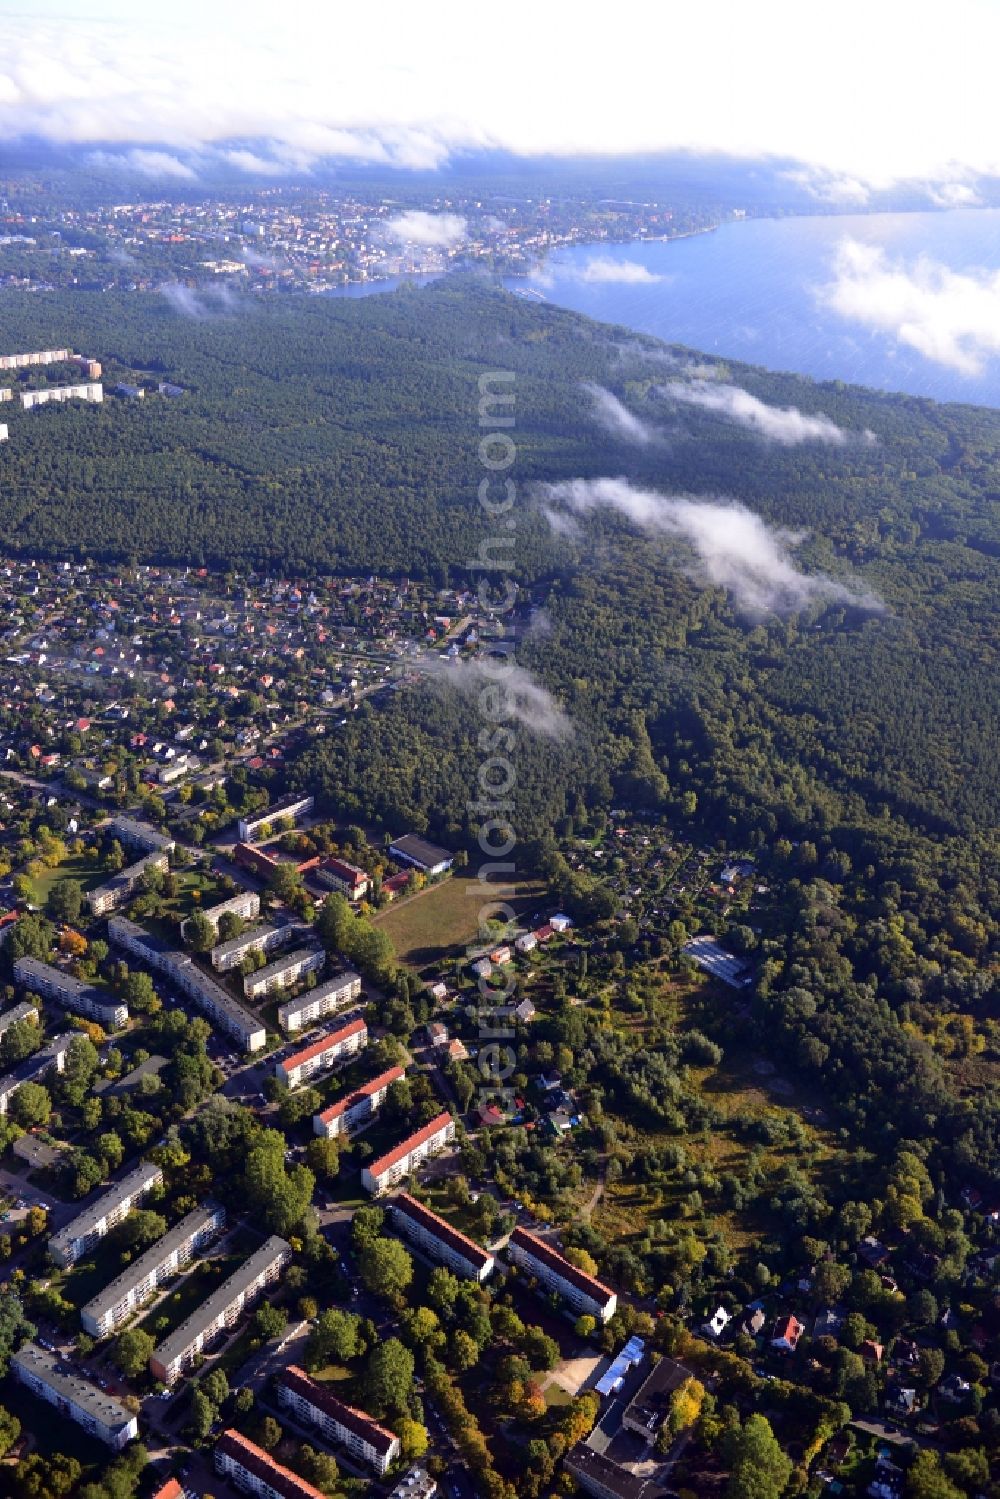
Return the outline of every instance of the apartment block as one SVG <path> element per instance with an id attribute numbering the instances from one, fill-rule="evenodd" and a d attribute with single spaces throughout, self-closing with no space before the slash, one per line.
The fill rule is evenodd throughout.
<path id="1" fill-rule="evenodd" d="M 0 356 L 0 370 L 10 370 L 68 362 L 72 356 L 72 351 L 68 347 L 48 350 L 27 352 Z"/>
<path id="2" fill-rule="evenodd" d="M 450 1113 L 444 1111 L 393 1149 L 364 1168 L 362 1174 L 362 1184 L 371 1195 L 380 1195 L 407 1177 L 422 1161 L 443 1149 L 455 1137 L 455 1123 Z"/>
<path id="3" fill-rule="evenodd" d="M 296 820 L 312 811 L 314 804 L 314 797 L 310 795 L 301 797 L 291 796 L 273 804 L 265 811 L 247 819 L 240 819 L 238 823 L 238 834 L 240 841 L 247 842 L 253 839 L 262 828 L 269 827 L 276 831 L 278 824 L 287 820 Z"/>
<path id="4" fill-rule="evenodd" d="M 380 1110 L 393 1083 L 405 1077 L 405 1069 L 400 1066 L 393 1066 L 362 1086 L 338 1100 L 321 1112 L 313 1116 L 314 1134 L 326 1138 L 337 1138 L 343 1135 L 351 1135 L 368 1123 Z"/>
<path id="5" fill-rule="evenodd" d="M 393 1198 L 391 1205 L 394 1227 L 409 1239 L 429 1258 L 444 1265 L 455 1274 L 481 1283 L 489 1277 L 495 1267 L 495 1257 L 469 1237 L 457 1230 L 442 1217 L 405 1191 Z"/>
<path id="6" fill-rule="evenodd" d="M 215 1468 L 219 1474 L 229 1479 L 244 1492 L 256 1495 L 263 1499 L 326 1499 L 321 1492 L 298 1475 L 281 1465 L 265 1451 L 233 1429 L 229 1429 L 220 1436 L 215 1448 Z"/>
<path id="7" fill-rule="evenodd" d="M 577 1315 L 590 1314 L 602 1323 L 607 1323 L 615 1313 L 618 1295 L 595 1278 L 573 1265 L 541 1238 L 518 1226 L 509 1237 L 508 1254 L 513 1263 L 526 1273 L 534 1277 L 546 1291 L 554 1292 L 571 1307 Z"/>
<path id="8" fill-rule="evenodd" d="M 107 1446 L 118 1451 L 138 1436 L 138 1418 L 119 1401 L 103 1391 L 95 1384 L 72 1373 L 63 1367 L 57 1355 L 50 1354 L 34 1343 L 27 1343 L 13 1356 L 11 1368 L 17 1380 L 38 1397 L 56 1408 L 61 1416 L 69 1418 Z"/>
<path id="9" fill-rule="evenodd" d="M 323 948 L 298 948 L 276 959 L 255 973 L 247 975 L 243 981 L 244 994 L 248 999 L 257 1000 L 286 988 L 311 973 L 320 971 L 325 964 L 326 956 Z"/>
<path id="10" fill-rule="evenodd" d="M 128 1022 L 129 1013 L 126 1005 L 113 999 L 108 991 L 87 985 L 60 969 L 31 957 L 23 956 L 15 961 L 13 971 L 16 982 L 42 997 L 62 1006 L 74 1013 L 95 1021 L 108 1030 L 120 1028 Z"/>
<path id="11" fill-rule="evenodd" d="M 150 1162 L 141 1162 L 102 1194 L 48 1241 L 49 1255 L 61 1266 L 65 1267 L 73 1264 L 130 1212 L 132 1208 L 151 1190 L 163 1182 L 161 1168 Z"/>
<path id="12" fill-rule="evenodd" d="M 359 999 L 362 991 L 362 980 L 358 974 L 350 970 L 344 970 L 304 994 L 281 1005 L 278 1010 L 279 1025 L 289 1034 L 293 1034 L 329 1014 L 334 1013 Z"/>
<path id="13" fill-rule="evenodd" d="M 156 1348 L 150 1360 L 150 1369 L 154 1377 L 169 1385 L 175 1382 L 220 1332 L 233 1326 L 243 1311 L 267 1286 L 275 1281 L 291 1257 L 291 1248 L 285 1240 L 272 1235 L 250 1258 L 221 1285 Z"/>
<path id="14" fill-rule="evenodd" d="M 39 1082 L 53 1069 L 58 1072 L 64 1071 L 66 1054 L 72 1041 L 78 1037 L 78 1032 L 67 1032 L 59 1035 L 43 1045 L 39 1050 L 16 1066 L 12 1071 L 0 1080 L 0 1117 L 6 1114 L 12 1097 L 25 1082 Z"/>
<path id="15" fill-rule="evenodd" d="M 378 1423 L 365 1413 L 340 1400 L 329 1387 L 315 1382 L 298 1366 L 292 1365 L 279 1374 L 276 1381 L 278 1403 L 301 1422 L 316 1428 L 327 1441 L 346 1447 L 352 1456 L 383 1477 L 400 1452 L 400 1440 L 392 1431 Z"/>
<path id="16" fill-rule="evenodd" d="M 264 1047 L 266 1043 L 266 1030 L 257 1017 L 247 1010 L 213 979 L 202 971 L 185 952 L 166 947 L 137 924 L 123 917 L 113 917 L 108 924 L 109 937 L 113 942 L 160 974 L 197 1005 L 212 1023 L 235 1040 L 242 1049 L 251 1053 Z"/>
<path id="17" fill-rule="evenodd" d="M 102 403 L 104 396 L 102 383 L 89 381 L 61 386 L 54 386 L 31 391 L 21 392 L 21 406 L 26 410 L 52 403 L 64 403 L 70 400 L 78 399 L 94 403 Z"/>
<path id="18" fill-rule="evenodd" d="M 115 1330 L 163 1283 L 179 1272 L 199 1250 L 209 1243 L 221 1230 L 225 1223 L 225 1208 L 213 1202 L 207 1202 L 188 1214 L 123 1271 L 81 1309 L 81 1322 L 85 1331 L 95 1338 L 106 1337 Z"/>
<path id="19" fill-rule="evenodd" d="M 151 851 L 115 875 L 106 883 L 88 892 L 86 899 L 92 915 L 97 918 L 118 909 L 129 902 L 142 888 L 147 871 L 167 872 L 169 868 L 169 854 L 165 851 Z"/>
<path id="20" fill-rule="evenodd" d="M 175 841 L 167 834 L 162 833 L 151 824 L 138 819 L 122 816 L 112 818 L 107 827 L 108 834 L 133 853 L 165 852 L 169 855 L 175 850 Z"/>
<path id="21" fill-rule="evenodd" d="M 260 897 L 255 891 L 241 891 L 233 896 L 215 905 L 202 910 L 202 914 L 210 923 L 217 933 L 221 918 L 226 914 L 232 914 L 244 920 L 252 920 L 258 917 L 260 910 Z M 182 935 L 186 935 L 187 921 L 182 925 Z"/>
<path id="22" fill-rule="evenodd" d="M 370 888 L 371 879 L 365 870 L 347 861 L 329 856 L 316 867 L 315 876 L 318 882 L 330 889 L 343 894 L 351 901 L 361 900 Z"/>
<path id="23" fill-rule="evenodd" d="M 35 1006 L 28 1002 L 24 1002 L 13 1007 L 9 1010 L 0 1015 L 0 1036 L 13 1026 L 25 1022 L 38 1024 L 40 1020 L 39 1012 Z"/>
<path id="24" fill-rule="evenodd" d="M 278 1081 L 291 1089 L 324 1074 L 345 1058 L 356 1055 L 368 1044 L 368 1030 L 364 1019 L 357 1017 L 341 1027 L 279 1062 L 274 1070 Z"/>
<path id="25" fill-rule="evenodd" d="M 285 925 L 263 924 L 212 947 L 209 957 L 213 968 L 219 972 L 229 972 L 239 967 L 246 957 L 258 953 L 268 953 L 288 944 L 303 929 L 297 925 Z"/>

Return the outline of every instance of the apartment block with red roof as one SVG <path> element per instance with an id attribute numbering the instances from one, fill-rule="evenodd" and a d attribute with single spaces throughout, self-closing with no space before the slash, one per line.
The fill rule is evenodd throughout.
<path id="1" fill-rule="evenodd" d="M 455 1137 L 455 1123 L 450 1113 L 444 1111 L 384 1155 L 366 1166 L 362 1173 L 362 1184 L 369 1193 L 377 1197 L 403 1180 L 424 1160 L 442 1150 Z"/>
<path id="2" fill-rule="evenodd" d="M 338 1398 L 329 1387 L 312 1380 L 299 1366 L 291 1365 L 276 1377 L 278 1404 L 295 1415 L 298 1420 L 316 1428 L 327 1441 L 346 1447 L 351 1455 L 371 1467 L 380 1477 L 384 1475 L 400 1454 L 400 1440 L 395 1434 L 366 1414 Z"/>
<path id="3" fill-rule="evenodd" d="M 317 1136 L 332 1139 L 352 1134 L 369 1122 L 381 1108 L 393 1083 L 405 1077 L 405 1067 L 393 1066 L 352 1092 L 343 1096 L 321 1112 L 313 1116 L 313 1129 Z"/>
<path id="4" fill-rule="evenodd" d="M 555 1291 L 578 1315 L 588 1314 L 606 1324 L 616 1312 L 617 1294 L 594 1277 L 576 1267 L 544 1240 L 519 1226 L 513 1230 L 508 1245 L 508 1253 L 514 1265 L 532 1276 L 548 1291 Z"/>
<path id="5" fill-rule="evenodd" d="M 233 1429 L 228 1429 L 220 1437 L 215 1448 L 215 1468 L 218 1473 L 232 1480 L 234 1484 L 245 1492 L 260 1496 L 260 1499 L 324 1499 L 321 1491 L 276 1461 L 265 1451 Z"/>
<path id="6" fill-rule="evenodd" d="M 358 1017 L 276 1064 L 275 1073 L 279 1081 L 291 1089 L 328 1071 L 344 1058 L 358 1054 L 368 1044 L 368 1029 L 365 1021 Z"/>
<path id="7" fill-rule="evenodd" d="M 394 1226 L 421 1249 L 430 1258 L 444 1265 L 455 1274 L 481 1282 L 487 1279 L 495 1267 L 495 1257 L 466 1235 L 457 1230 L 447 1220 L 404 1191 L 394 1198 L 391 1205 Z"/>

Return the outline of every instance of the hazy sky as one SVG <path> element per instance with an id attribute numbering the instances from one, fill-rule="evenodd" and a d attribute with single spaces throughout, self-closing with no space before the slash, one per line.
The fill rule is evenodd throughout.
<path id="1" fill-rule="evenodd" d="M 847 0 L 825 7 L 794 0 L 619 1 L 612 6 L 505 1 L 494 6 L 440 0 L 346 4 L 341 0 L 171 0 L 157 5 L 131 0 L 0 0 L 0 138 L 35 132 L 56 140 L 156 147 L 167 155 L 131 158 L 135 166 L 182 175 L 198 164 L 189 154 L 234 138 L 253 143 L 232 161 L 258 171 L 263 163 L 305 166 L 329 154 L 422 167 L 441 163 L 457 148 L 498 147 L 521 153 L 618 153 L 686 148 L 796 157 L 812 169 L 815 191 L 844 203 L 862 199 L 865 187 L 909 178 L 941 185 L 953 201 L 963 201 L 974 173 L 1000 171 L 1000 138 L 994 77 L 1000 50 L 1000 7 L 995 0 Z"/>

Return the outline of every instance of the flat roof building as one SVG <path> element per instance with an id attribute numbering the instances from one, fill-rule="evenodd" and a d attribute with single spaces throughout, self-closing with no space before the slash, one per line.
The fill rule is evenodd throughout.
<path id="1" fill-rule="evenodd" d="M 243 842 L 249 841 L 263 828 L 267 826 L 277 831 L 275 824 L 288 820 L 294 820 L 309 813 L 314 808 L 314 796 L 289 796 L 273 804 L 264 811 L 250 818 L 238 820 L 238 837 Z"/>
<path id="2" fill-rule="evenodd" d="M 454 1273 L 481 1283 L 487 1279 L 495 1267 L 495 1257 L 466 1235 L 456 1229 L 442 1217 L 408 1193 L 402 1192 L 393 1199 L 390 1205 L 393 1216 L 394 1226 L 419 1247 L 428 1257 L 444 1265 Z"/>
<path id="3" fill-rule="evenodd" d="M 61 386 L 52 386 L 30 391 L 21 392 L 21 406 L 26 410 L 52 403 L 63 403 L 70 400 L 79 399 L 94 403 L 102 403 L 104 395 L 103 386 L 98 382 L 82 382 Z"/>
<path id="4" fill-rule="evenodd" d="M 156 850 L 145 854 L 138 860 L 115 875 L 112 879 L 87 893 L 86 899 L 92 915 L 98 917 L 115 910 L 128 903 L 141 888 L 148 871 L 166 872 L 169 868 L 169 854 L 164 850 Z"/>
<path id="5" fill-rule="evenodd" d="M 617 1294 L 595 1278 L 573 1265 L 541 1238 L 518 1226 L 513 1230 L 508 1243 L 508 1254 L 515 1265 L 535 1278 L 548 1291 L 553 1291 L 570 1306 L 576 1315 L 589 1314 L 606 1324 L 614 1314 L 617 1304 Z"/>
<path id="6" fill-rule="evenodd" d="M 368 1043 L 368 1029 L 364 1020 L 358 1017 L 278 1063 L 275 1070 L 278 1080 L 292 1090 L 305 1082 L 328 1071 L 344 1058 L 357 1055 Z"/>
<path id="7" fill-rule="evenodd" d="M 407 834 L 391 843 L 388 851 L 391 857 L 396 860 L 431 875 L 441 874 L 451 867 L 454 856 L 449 850 L 436 845 L 414 834 Z"/>
<path id="8" fill-rule="evenodd" d="M 233 1429 L 228 1429 L 219 1438 L 215 1448 L 215 1468 L 220 1475 L 230 1479 L 244 1492 L 256 1495 L 263 1499 L 326 1499 L 321 1492 L 298 1475 L 281 1465 L 265 1451 Z"/>
<path id="9" fill-rule="evenodd" d="M 48 1240 L 48 1252 L 58 1265 L 65 1267 L 74 1263 L 130 1212 L 133 1206 L 152 1189 L 163 1182 L 162 1169 L 153 1163 L 144 1161 L 135 1166 Z"/>
<path id="10" fill-rule="evenodd" d="M 164 852 L 171 855 L 175 848 L 175 840 L 167 834 L 162 833 L 148 822 L 124 816 L 112 818 L 108 825 L 108 832 L 128 849 L 135 853 Z"/>
<path id="11" fill-rule="evenodd" d="M 81 1322 L 85 1331 L 95 1338 L 103 1338 L 115 1331 L 150 1294 L 187 1264 L 194 1254 L 212 1240 L 225 1224 L 225 1209 L 217 1203 L 207 1202 L 189 1213 L 116 1277 L 81 1309 Z"/>
<path id="12" fill-rule="evenodd" d="M 584 1491 L 598 1499 L 655 1499 L 667 1493 L 661 1486 L 622 1467 L 584 1442 L 578 1442 L 564 1457 L 564 1466 Z"/>
<path id="13" fill-rule="evenodd" d="M 129 1017 L 127 1005 L 114 999 L 106 990 L 87 985 L 60 969 L 29 956 L 23 956 L 14 961 L 13 972 L 16 981 L 43 998 L 64 1006 L 67 1010 L 96 1021 L 106 1029 L 112 1030 L 125 1026 Z"/>
<path id="14" fill-rule="evenodd" d="M 302 927 L 297 923 L 282 925 L 265 923 L 218 944 L 212 948 L 209 956 L 213 968 L 219 972 L 228 972 L 239 967 L 246 957 L 252 954 L 270 952 L 287 944 L 302 932 Z"/>
<path id="15" fill-rule="evenodd" d="M 279 1236 L 272 1236 L 230 1276 L 155 1349 L 150 1360 L 150 1369 L 154 1377 L 169 1385 L 175 1382 L 219 1332 L 234 1325 L 241 1313 L 267 1286 L 275 1281 L 291 1257 L 291 1246 Z"/>
<path id="16" fill-rule="evenodd" d="M 693 1378 L 692 1371 L 668 1357 L 663 1357 L 654 1366 L 623 1412 L 622 1425 L 642 1438 L 647 1443 L 654 1442 L 661 1428 L 669 1417 L 675 1393 Z"/>
<path id="17" fill-rule="evenodd" d="M 12 1071 L 0 1080 L 0 1116 L 6 1115 L 11 1098 L 25 1082 L 38 1082 L 54 1068 L 58 1072 L 64 1071 L 66 1054 L 71 1044 L 78 1036 L 79 1032 L 66 1032 L 57 1036 L 45 1044 L 36 1052 L 17 1065 Z"/>
<path id="18" fill-rule="evenodd" d="M 362 990 L 362 980 L 358 974 L 350 970 L 344 970 L 296 998 L 283 1003 L 278 1010 L 278 1023 L 289 1035 L 305 1028 L 314 1021 L 345 1007 L 360 998 Z"/>
<path id="19" fill-rule="evenodd" d="M 218 983 L 198 967 L 189 955 L 180 950 L 168 948 L 137 924 L 124 917 L 113 917 L 107 926 L 111 940 L 161 974 L 197 1005 L 209 1019 L 230 1036 L 245 1050 L 252 1053 L 266 1045 L 266 1029 L 259 1019 L 237 1001 Z"/>
<path id="20" fill-rule="evenodd" d="M 733 955 L 720 945 L 714 937 L 708 934 L 701 934 L 683 945 L 682 952 L 691 959 L 705 972 L 734 988 L 746 988 L 752 981 L 752 970 L 747 960 Z"/>
<path id="21" fill-rule="evenodd" d="M 330 1387 L 312 1380 L 299 1366 L 291 1365 L 276 1377 L 278 1403 L 301 1421 L 314 1427 L 329 1441 L 346 1447 L 352 1456 L 368 1465 L 381 1477 L 400 1454 L 400 1440 L 394 1433 L 366 1414 L 338 1398 Z"/>
<path id="22" fill-rule="evenodd" d="M 138 1436 L 137 1417 L 114 1397 L 104 1392 L 95 1384 L 65 1369 L 56 1355 L 50 1354 L 34 1343 L 28 1342 L 12 1358 L 11 1367 L 17 1379 L 34 1394 L 56 1408 L 63 1416 L 67 1416 L 104 1444 L 119 1451 Z"/>
<path id="23" fill-rule="evenodd" d="M 210 907 L 203 908 L 201 913 L 217 933 L 221 918 L 226 914 L 232 914 L 244 920 L 253 920 L 260 914 L 260 897 L 255 891 L 241 891 L 231 897 Z M 187 920 L 182 925 L 182 935 L 186 935 Z"/>
<path id="24" fill-rule="evenodd" d="M 24 1002 L 13 1007 L 9 1010 L 0 1015 L 0 1037 L 12 1026 L 25 1022 L 38 1024 L 40 1019 L 38 1009 L 29 1002 Z"/>
<path id="25" fill-rule="evenodd" d="M 288 987 L 310 973 L 318 972 L 325 965 L 326 954 L 323 948 L 302 947 L 276 959 L 256 972 L 245 976 L 243 982 L 244 993 L 247 998 L 256 1000 Z"/>
<path id="26" fill-rule="evenodd" d="M 315 1135 L 331 1139 L 354 1133 L 372 1119 L 382 1106 L 392 1084 L 405 1076 L 405 1067 L 393 1066 L 338 1100 L 312 1118 Z"/>
<path id="27" fill-rule="evenodd" d="M 449 1112 L 443 1111 L 427 1124 L 382 1156 L 365 1167 L 362 1172 L 362 1184 L 371 1195 L 379 1195 L 407 1177 L 423 1160 L 444 1148 L 455 1137 L 455 1122 Z"/>

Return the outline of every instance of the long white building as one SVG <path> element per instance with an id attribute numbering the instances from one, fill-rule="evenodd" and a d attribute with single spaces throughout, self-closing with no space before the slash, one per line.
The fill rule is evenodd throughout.
<path id="1" fill-rule="evenodd" d="M 422 1128 L 408 1137 L 398 1145 L 363 1169 L 361 1182 L 371 1195 L 380 1195 L 404 1179 L 425 1159 L 443 1149 L 455 1137 L 455 1122 L 449 1112 L 443 1111 Z"/>
<path id="2" fill-rule="evenodd" d="M 272 805 L 263 812 L 252 817 L 238 820 L 238 834 L 241 842 L 251 841 L 262 828 L 268 827 L 277 832 L 277 824 L 289 820 L 293 821 L 311 812 L 314 806 L 314 796 L 309 795 L 300 797 L 290 796 Z"/>
<path id="3" fill-rule="evenodd" d="M 368 1044 L 368 1030 L 364 1019 L 357 1017 L 324 1037 L 279 1062 L 275 1070 L 278 1081 L 291 1089 L 325 1073 L 345 1058 L 357 1055 Z"/>
<path id="4" fill-rule="evenodd" d="M 116 1277 L 81 1309 L 81 1322 L 86 1332 L 97 1338 L 102 1338 L 115 1331 L 163 1283 L 175 1275 L 202 1248 L 220 1232 L 225 1223 L 225 1209 L 217 1203 L 208 1202 L 189 1213 Z"/>
<path id="5" fill-rule="evenodd" d="M 10 1101 L 19 1088 L 26 1082 L 39 1082 L 53 1069 L 57 1072 L 64 1071 L 66 1054 L 71 1044 L 78 1036 L 78 1032 L 67 1032 L 56 1036 L 19 1064 L 0 1080 L 0 1117 L 7 1113 Z"/>
<path id="6" fill-rule="evenodd" d="M 298 925 L 286 926 L 265 923 L 218 944 L 212 948 L 209 955 L 212 966 L 218 972 L 228 972 L 239 967 L 250 954 L 271 952 L 287 944 L 303 930 Z"/>
<path id="7" fill-rule="evenodd" d="M 326 954 L 323 948 L 303 947 L 277 958 L 263 968 L 254 973 L 245 976 L 243 982 L 244 993 L 247 998 L 257 1000 L 286 988 L 311 973 L 320 971 L 325 964 Z"/>
<path id="8" fill-rule="evenodd" d="M 146 853 L 142 857 L 113 876 L 110 880 L 88 892 L 86 898 L 92 917 L 100 917 L 118 909 L 129 902 L 142 888 L 148 870 L 166 873 L 169 868 L 169 855 L 164 849 Z"/>
<path id="9" fill-rule="evenodd" d="M 400 1442 L 397 1436 L 365 1413 L 339 1399 L 330 1387 L 314 1381 L 299 1366 L 291 1365 L 279 1374 L 276 1381 L 278 1404 L 303 1423 L 316 1428 L 327 1441 L 346 1447 L 353 1457 L 363 1462 L 382 1477 L 400 1454 Z"/>
<path id="10" fill-rule="evenodd" d="M 13 968 L 15 980 L 29 990 L 75 1013 L 95 1021 L 108 1030 L 118 1029 L 128 1023 L 129 1014 L 127 1006 L 109 995 L 108 991 L 87 985 L 62 970 L 29 956 L 22 956 L 15 961 Z"/>
<path id="11" fill-rule="evenodd" d="M 203 908 L 201 913 L 209 922 L 217 934 L 221 918 L 226 914 L 232 914 L 244 920 L 254 920 L 260 913 L 260 897 L 255 891 L 241 891 L 211 907 Z M 186 936 L 187 920 L 181 926 L 182 935 Z"/>
<path id="12" fill-rule="evenodd" d="M 351 1135 L 368 1123 L 380 1110 L 393 1083 L 405 1077 L 405 1069 L 401 1066 L 393 1066 L 350 1093 L 337 1100 L 321 1112 L 313 1116 L 313 1129 L 317 1136 L 333 1139 L 345 1135 Z"/>
<path id="13" fill-rule="evenodd" d="M 71 358 L 73 351 L 67 347 L 54 349 L 7 355 L 0 355 L 0 370 L 10 370 L 68 362 Z"/>
<path id="14" fill-rule="evenodd" d="M 350 970 L 344 970 L 298 997 L 282 1004 L 278 1010 L 278 1023 L 286 1033 L 293 1034 L 327 1015 L 345 1007 L 360 998 L 362 990 L 362 980 L 358 974 Z"/>
<path id="15" fill-rule="evenodd" d="M 243 1050 L 253 1053 L 266 1045 L 266 1029 L 259 1019 L 240 1004 L 218 983 L 198 967 L 189 955 L 180 950 L 167 948 L 137 924 L 124 917 L 113 917 L 108 924 L 109 937 L 113 942 L 160 974 L 195 1003 L 209 1019 L 239 1044 Z"/>
<path id="16" fill-rule="evenodd" d="M 104 398 L 103 384 L 89 381 L 59 386 L 54 386 L 31 391 L 22 392 L 20 396 L 22 407 L 26 410 L 52 403 L 62 403 L 72 400 L 78 399 L 93 403 L 102 403 Z"/>
<path id="17" fill-rule="evenodd" d="M 546 1291 L 555 1293 L 570 1306 L 576 1315 L 589 1314 L 602 1323 L 607 1323 L 616 1312 L 617 1294 L 595 1278 L 573 1265 L 541 1238 L 518 1226 L 513 1230 L 508 1243 L 508 1256 L 518 1268 L 536 1279 Z"/>
<path id="18" fill-rule="evenodd" d="M 69 1418 L 107 1446 L 118 1451 L 138 1436 L 138 1419 L 119 1400 L 103 1391 L 95 1384 L 69 1371 L 54 1354 L 48 1353 L 36 1344 L 30 1342 L 23 1345 L 11 1360 L 11 1368 L 17 1380 L 38 1397 L 56 1408 L 61 1416 Z"/>
<path id="19" fill-rule="evenodd" d="M 272 1236 L 157 1347 L 150 1358 L 150 1369 L 154 1377 L 169 1385 L 175 1382 L 218 1333 L 233 1326 L 242 1312 L 267 1286 L 275 1281 L 291 1257 L 291 1247 L 283 1238 Z"/>
<path id="20" fill-rule="evenodd" d="M 71 1266 L 122 1220 L 147 1193 L 163 1182 L 163 1173 L 159 1166 L 144 1160 L 104 1192 L 48 1241 L 49 1255 L 62 1267 Z"/>
<path id="21" fill-rule="evenodd" d="M 418 1247 L 429 1258 L 444 1265 L 455 1274 L 481 1283 L 489 1277 L 495 1267 L 495 1257 L 466 1235 L 456 1229 L 442 1217 L 408 1193 L 403 1192 L 394 1197 L 390 1205 L 395 1227 Z"/>
<path id="22" fill-rule="evenodd" d="M 0 1015 L 0 1036 L 13 1026 L 25 1022 L 38 1024 L 40 1020 L 39 1012 L 35 1006 L 27 1001 L 13 1007 L 9 1010 Z"/>

